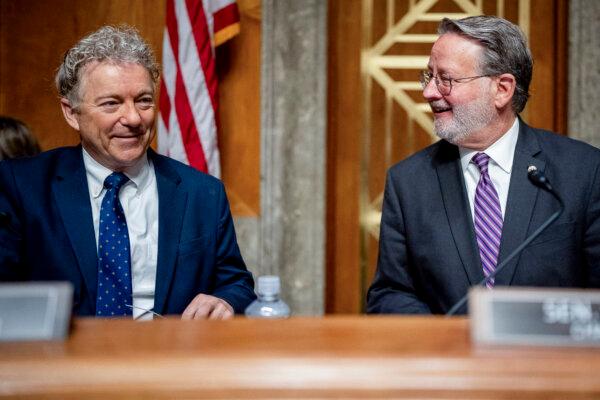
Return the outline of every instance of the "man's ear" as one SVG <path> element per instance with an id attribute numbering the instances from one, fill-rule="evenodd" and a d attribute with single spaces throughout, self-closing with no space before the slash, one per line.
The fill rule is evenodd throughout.
<path id="1" fill-rule="evenodd" d="M 67 123 L 73 128 L 79 132 L 79 127 L 78 114 L 75 108 L 71 105 L 69 100 L 65 98 L 61 98 L 60 102 L 63 115 Z"/>
<path id="2" fill-rule="evenodd" d="M 496 77 L 496 85 L 495 104 L 498 109 L 502 109 L 511 103 L 516 87 L 516 81 L 515 77 L 511 74 L 506 73 Z"/>

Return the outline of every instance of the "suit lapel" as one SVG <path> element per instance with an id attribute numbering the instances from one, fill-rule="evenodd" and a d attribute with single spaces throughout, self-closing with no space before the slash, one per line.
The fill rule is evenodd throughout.
<path id="1" fill-rule="evenodd" d="M 156 278 L 154 310 L 159 313 L 164 313 L 167 299 L 174 274 L 177 258 L 179 241 L 187 200 L 187 194 L 179 186 L 181 178 L 177 173 L 166 161 L 151 150 L 148 152 L 153 162 L 156 176 L 159 200 L 159 223 L 158 246 L 157 274 Z"/>
<path id="2" fill-rule="evenodd" d="M 80 268 L 91 304 L 95 304 L 97 287 L 97 252 L 87 180 L 81 148 L 79 145 L 78 147 L 67 150 L 61 158 L 61 163 L 57 168 L 57 173 L 52 184 L 53 196 Z"/>
<path id="3" fill-rule="evenodd" d="M 438 152 L 434 160 L 441 190 L 443 201 L 453 238 L 467 276 L 471 285 L 483 279 L 483 274 L 480 264 L 478 248 L 476 243 L 470 209 L 465 187 L 458 149 L 457 147 L 443 141 L 438 148 Z"/>
<path id="4" fill-rule="evenodd" d="M 527 173 L 529 165 L 535 165 L 538 169 L 543 171 L 545 167 L 545 162 L 533 157 L 540 152 L 539 144 L 531 129 L 524 122 L 520 120 L 519 136 L 515 150 L 506 209 L 504 219 L 500 251 L 498 265 L 517 247 L 526 239 L 530 223 L 539 189 L 529 181 Z M 517 255 L 496 277 L 496 284 L 507 285 L 512 281 L 519 259 Z"/>

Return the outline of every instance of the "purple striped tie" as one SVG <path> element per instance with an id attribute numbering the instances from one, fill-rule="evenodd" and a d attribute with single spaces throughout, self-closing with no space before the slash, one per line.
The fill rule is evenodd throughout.
<path id="1" fill-rule="evenodd" d="M 479 182 L 476 188 L 474 203 L 474 221 L 476 236 L 480 252 L 484 275 L 487 277 L 494 272 L 496 267 L 499 253 L 501 235 L 502 231 L 503 219 L 498 195 L 491 181 L 488 171 L 489 156 L 484 153 L 478 153 L 471 159 L 478 167 L 481 173 Z M 491 289 L 494 285 L 494 278 L 487 281 L 486 286 Z"/>

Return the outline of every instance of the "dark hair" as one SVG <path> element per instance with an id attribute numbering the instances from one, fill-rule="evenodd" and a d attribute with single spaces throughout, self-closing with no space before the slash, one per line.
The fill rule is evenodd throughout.
<path id="1" fill-rule="evenodd" d="M 27 126 L 22 122 L 13 118 L 0 116 L 0 160 L 25 156 L 32 156 L 37 154 L 40 152 L 40 148 L 35 138 L 31 133 Z"/>
<path id="2" fill-rule="evenodd" d="M 159 76 L 159 67 L 151 48 L 133 27 L 122 25 L 117 27 L 111 26 L 104 26 L 83 38 L 65 53 L 63 62 L 58 69 L 55 79 L 56 86 L 61 97 L 67 98 L 73 107 L 77 107 L 80 100 L 79 93 L 81 72 L 88 63 L 95 61 L 108 61 L 116 63 L 135 63 L 145 67 L 155 85 Z"/>
<path id="3" fill-rule="evenodd" d="M 529 86 L 532 78 L 533 60 L 525 36 L 518 26 L 502 18 L 484 15 L 452 20 L 444 17 L 438 28 L 438 34 L 454 33 L 478 42 L 484 47 L 483 58 L 480 62 L 480 74 L 499 75 L 505 73 L 511 73 L 516 78 L 516 89 L 512 101 L 512 107 L 516 114 L 523 110 L 529 97 Z"/>

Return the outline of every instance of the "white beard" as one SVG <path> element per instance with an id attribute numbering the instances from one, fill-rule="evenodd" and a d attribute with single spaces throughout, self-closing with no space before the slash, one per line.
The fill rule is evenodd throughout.
<path id="1" fill-rule="evenodd" d="M 434 118 L 434 130 L 437 136 L 453 144 L 458 145 L 475 132 L 479 131 L 491 123 L 496 116 L 495 110 L 489 103 L 489 97 L 488 93 L 484 93 L 470 103 L 452 106 L 452 119 L 449 121 L 438 118 Z M 431 107 L 443 108 L 447 108 L 448 104 L 442 99 L 437 102 L 433 102 Z"/>

